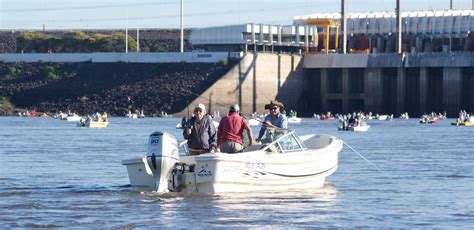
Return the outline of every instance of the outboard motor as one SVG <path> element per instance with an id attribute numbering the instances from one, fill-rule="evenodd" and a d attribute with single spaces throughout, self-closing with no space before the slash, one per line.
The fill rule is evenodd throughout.
<path id="1" fill-rule="evenodd" d="M 148 144 L 147 153 L 147 162 L 152 171 L 155 178 L 155 183 L 157 188 L 157 192 L 168 192 L 168 179 L 173 168 L 178 161 L 179 163 L 179 149 L 177 141 L 173 136 L 167 133 L 161 132 L 155 132 L 150 135 Z"/>

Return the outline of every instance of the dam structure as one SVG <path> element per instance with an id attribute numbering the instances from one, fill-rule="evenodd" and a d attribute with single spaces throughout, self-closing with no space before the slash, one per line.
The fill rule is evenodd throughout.
<path id="1" fill-rule="evenodd" d="M 147 36 L 140 36 L 141 50 L 136 52 L 111 51 L 107 52 L 61 51 L 35 40 L 30 47 L 18 41 L 19 31 L 0 31 L 0 66 L 5 76 L 19 74 L 21 69 L 15 64 L 24 65 L 23 75 L 45 75 L 39 68 L 53 67 L 60 72 L 64 63 L 74 63 L 78 70 L 84 67 L 116 66 L 124 72 L 88 79 L 86 85 L 94 85 L 107 77 L 114 79 L 118 76 L 125 82 L 138 82 L 131 91 L 130 85 L 111 90 L 104 83 L 103 91 L 88 95 L 88 87 L 83 87 L 82 93 L 59 104 L 53 101 L 30 103 L 24 95 L 11 87 L 8 79 L 4 77 L 1 96 L 11 98 L 13 103 L 25 107 L 40 107 L 41 103 L 48 104 L 43 108 L 60 109 L 52 106 L 76 102 L 81 109 L 85 104 L 78 100 L 82 98 L 99 98 L 100 93 L 112 90 L 113 95 L 127 94 L 139 98 L 151 87 L 160 91 L 147 95 L 140 107 L 152 106 L 157 114 L 162 111 L 187 116 L 197 103 L 205 103 L 210 112 L 226 113 L 229 104 L 240 103 L 243 114 L 265 113 L 264 105 L 276 99 L 284 103 L 286 111 L 295 110 L 301 116 L 311 116 L 329 111 L 333 113 L 348 113 L 356 111 L 398 115 L 406 111 L 413 117 L 432 112 L 440 113 L 446 111 L 449 117 L 457 116 L 460 110 L 474 112 L 474 43 L 474 10 L 436 10 L 432 11 L 388 12 L 361 12 L 344 14 L 338 13 L 321 13 L 294 17 L 291 25 L 274 25 L 253 23 L 192 29 L 187 30 L 185 36 L 186 53 L 177 52 L 177 31 L 146 30 Z M 41 90 L 25 89 L 27 95 L 35 93 L 35 98 L 50 97 L 42 84 L 55 86 L 69 80 L 42 79 L 30 77 L 31 82 L 41 80 L 41 84 L 31 83 L 31 87 L 43 87 Z M 143 71 L 143 83 L 128 74 L 127 69 L 137 71 L 141 65 L 157 71 Z M 176 87 L 148 84 L 146 78 L 157 82 L 176 80 L 174 84 L 185 90 L 176 93 Z M 127 106 L 126 102 L 117 104 L 112 99 L 109 104 L 119 115 Z M 159 44 L 167 46 L 167 51 L 152 48 Z M 55 31 L 50 33 L 62 35 L 65 31 Z M 75 74 L 75 78 L 85 78 L 83 74 Z M 165 100 L 169 95 L 174 96 L 172 100 Z M 192 82 L 185 78 L 192 74 Z M 111 85 L 115 84 L 114 80 L 107 80 Z M 198 71 L 189 73 L 187 68 Z M 95 31 L 85 31 L 93 35 Z M 73 79 L 85 84 L 81 79 Z M 14 98 L 26 98 L 20 101 Z"/>
<path id="2" fill-rule="evenodd" d="M 394 12 L 383 12 L 351 13 L 347 14 L 346 39 L 346 49 L 341 48 L 343 41 L 340 13 L 325 13 L 295 17 L 292 25 L 283 26 L 279 25 L 247 24 L 197 29 L 191 31 L 189 40 L 191 44 L 203 47 L 203 51 L 228 51 L 244 53 L 241 62 L 201 95 L 192 103 L 208 99 L 208 105 L 222 112 L 218 104 L 240 103 L 245 113 L 264 112 L 264 104 L 275 98 L 285 103 L 287 111 L 293 109 L 306 116 L 327 112 L 342 113 L 361 111 L 383 114 L 399 114 L 407 111 L 411 116 L 434 112 L 447 112 L 448 116 L 456 116 L 460 110 L 474 111 L 474 36 L 471 32 L 474 28 L 474 10 L 440 10 L 438 11 L 417 11 L 401 13 L 401 52 L 397 52 L 397 37 L 396 16 Z"/>

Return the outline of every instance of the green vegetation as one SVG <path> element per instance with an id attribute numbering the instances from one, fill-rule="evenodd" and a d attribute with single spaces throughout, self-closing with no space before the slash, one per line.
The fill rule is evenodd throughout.
<path id="1" fill-rule="evenodd" d="M 221 60 L 219 60 L 218 64 L 224 66 L 228 64 L 228 61 L 223 59 Z"/>
<path id="2" fill-rule="evenodd" d="M 9 108 L 13 108 L 13 105 L 12 104 L 7 97 L 1 96 L 0 97 L 0 107 Z"/>
<path id="3" fill-rule="evenodd" d="M 6 76 L 11 77 L 19 76 L 20 75 L 22 71 L 20 70 L 22 69 L 16 66 L 12 66 L 10 67 L 9 67 L 7 71 Z"/>
<path id="4" fill-rule="evenodd" d="M 153 52 L 167 52 L 169 51 L 166 47 L 159 44 L 155 44 L 151 47 L 150 51 Z"/>
<path id="5" fill-rule="evenodd" d="M 78 100 L 84 103 L 88 103 L 86 102 L 90 99 L 88 97 L 84 95 L 84 96 L 78 98 Z"/>
<path id="6" fill-rule="evenodd" d="M 32 53 L 63 53 L 86 52 L 125 52 L 125 34 L 118 32 L 110 34 L 95 34 L 90 36 L 81 31 L 74 30 L 65 32 L 61 37 L 49 35 L 39 32 L 23 32 L 21 36 L 17 40 L 17 52 Z M 137 50 L 136 42 L 130 35 L 128 38 L 128 49 L 132 52 Z"/>
<path id="7" fill-rule="evenodd" d="M 45 78 L 51 80 L 60 80 L 61 78 L 57 73 L 53 66 L 47 66 L 42 69 L 42 73 Z"/>

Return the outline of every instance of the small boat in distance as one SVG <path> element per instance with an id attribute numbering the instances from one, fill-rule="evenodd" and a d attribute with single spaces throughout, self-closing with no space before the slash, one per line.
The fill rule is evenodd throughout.
<path id="1" fill-rule="evenodd" d="M 109 123 L 108 121 L 91 121 L 87 122 L 87 121 L 83 123 L 79 122 L 77 124 L 78 127 L 83 127 L 100 128 L 104 128 L 108 127 Z"/>
<path id="2" fill-rule="evenodd" d="M 302 120 L 302 118 L 294 117 L 288 117 L 288 123 L 294 123 L 292 124 L 296 123 L 300 123 Z"/>
<path id="3" fill-rule="evenodd" d="M 105 111 L 103 114 L 97 113 L 92 116 L 90 116 L 88 115 L 85 119 L 81 118 L 77 123 L 77 126 L 80 127 L 102 128 L 104 128 L 108 126 L 109 125 L 107 112 L 106 114 Z"/>
<path id="4" fill-rule="evenodd" d="M 249 126 L 258 126 L 262 123 L 260 121 L 254 118 L 250 118 L 249 120 L 248 118 L 248 122 Z"/>
<path id="5" fill-rule="evenodd" d="M 342 127 L 338 127 L 338 130 L 341 131 L 349 131 L 360 132 L 364 132 L 368 131 L 368 130 L 370 127 L 370 125 L 368 125 L 364 124 L 366 125 L 350 126 L 345 129 Z"/>

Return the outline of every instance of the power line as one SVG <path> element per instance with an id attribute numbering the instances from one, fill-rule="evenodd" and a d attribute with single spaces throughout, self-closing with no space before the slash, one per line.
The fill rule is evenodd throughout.
<path id="1" fill-rule="evenodd" d="M 175 5 L 178 3 L 175 1 L 172 2 L 153 2 L 131 3 L 118 4 L 110 5 L 100 5 L 80 6 L 58 7 L 36 8 L 9 9 L 3 10 L 2 9 L 2 13 L 7 13 L 28 12 L 38 12 L 55 11 L 76 10 L 96 9 L 113 8 L 133 7 L 142 6 L 163 5 Z"/>
<path id="2" fill-rule="evenodd" d="M 292 9 L 307 9 L 309 5 L 309 7 L 314 6 L 314 7 L 321 6 L 321 4 L 314 4 L 310 5 L 306 4 L 300 4 L 299 6 L 296 4 L 292 4 L 292 7 L 281 7 L 286 5 L 281 5 L 256 9 L 246 10 L 242 12 L 238 10 L 215 11 L 201 12 L 184 14 L 186 18 L 193 17 L 200 17 L 220 15 L 239 14 L 244 14 L 264 12 L 273 11 L 279 11 L 283 10 L 286 11 Z M 118 21 L 122 21 L 125 19 L 122 17 L 112 17 L 110 18 L 95 18 L 81 19 L 59 20 L 41 20 L 44 22 L 96 22 Z M 181 16 L 174 12 L 173 14 L 169 14 L 154 16 L 146 16 L 132 17 L 128 17 L 129 20 L 151 20 L 158 19 L 175 18 Z M 24 22 L 36 22 L 39 20 L 4 20 L 4 22 L 15 22 L 19 23 Z"/>

